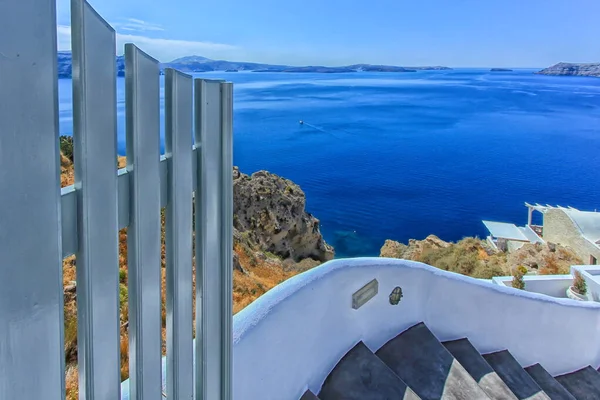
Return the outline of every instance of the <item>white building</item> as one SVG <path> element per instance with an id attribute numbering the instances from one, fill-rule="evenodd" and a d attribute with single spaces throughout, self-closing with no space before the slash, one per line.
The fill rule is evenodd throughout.
<path id="1" fill-rule="evenodd" d="M 534 205 L 525 203 L 528 209 L 528 218 L 527 225 L 520 227 L 510 223 L 482 221 L 490 233 L 487 239 L 488 243 L 500 251 L 512 251 L 519 248 L 526 243 L 540 243 L 551 242 L 571 248 L 583 262 L 592 265 L 597 265 L 600 258 L 600 212 L 594 211 L 583 211 L 570 207 Z M 534 210 L 540 212 L 543 216 L 543 225 L 534 225 L 532 219 Z"/>

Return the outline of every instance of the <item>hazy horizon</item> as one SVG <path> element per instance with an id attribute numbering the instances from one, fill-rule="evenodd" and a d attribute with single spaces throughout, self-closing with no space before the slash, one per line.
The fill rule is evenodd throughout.
<path id="1" fill-rule="evenodd" d="M 530 69 L 534 70 L 546 68 L 559 62 L 557 62 L 550 65 L 530 67 L 498 67 L 493 65 L 481 66 L 456 66 L 439 64 L 415 65 L 381 64 L 384 65 L 390 65 L 404 67 L 413 67 L 438 66 L 447 67 L 455 69 L 477 69 L 500 68 L 505 68 L 519 70 L 526 70 Z M 182 58 L 191 57 L 204 57 L 214 61 L 240 62 L 241 63 L 254 63 L 275 65 L 275 63 L 267 63 L 259 61 L 252 61 L 236 59 L 212 59 L 199 54 L 191 54 L 184 56 L 178 57 L 174 59 L 162 62 L 162 63 L 167 64 Z M 350 64 L 339 64 L 335 65 L 317 64 L 294 64 L 283 62 L 278 64 L 294 67 L 312 66 L 313 67 L 321 66 L 330 67 L 342 67 L 350 65 L 366 64 L 377 65 L 369 62 L 358 62 Z M 70 50 L 59 50 L 59 52 L 70 52 Z M 125 56 L 122 52 L 116 55 L 119 56 Z M 565 63 L 569 61 L 561 61 Z"/>
<path id="2" fill-rule="evenodd" d="M 600 12 L 600 2 L 593 0 L 570 2 L 559 0 L 531 0 L 527 1 L 505 0 L 501 2 L 426 0 L 419 2 L 380 0 L 375 8 L 371 3 L 309 0 L 301 3 L 284 3 L 267 0 L 244 2 L 229 0 L 209 0 L 198 2 L 187 0 L 153 6 L 142 0 L 90 0 L 91 4 L 117 31 L 117 52 L 122 53 L 123 43 L 132 42 L 159 61 L 166 62 L 188 55 L 200 55 L 213 59 L 289 65 L 319 65 L 334 66 L 364 63 L 409 66 L 439 65 L 460 68 L 543 68 L 561 62 L 584 63 L 600 62 L 600 48 L 595 42 L 600 33 L 600 26 L 596 20 Z M 57 0 L 58 50 L 70 50 L 70 0 Z"/>

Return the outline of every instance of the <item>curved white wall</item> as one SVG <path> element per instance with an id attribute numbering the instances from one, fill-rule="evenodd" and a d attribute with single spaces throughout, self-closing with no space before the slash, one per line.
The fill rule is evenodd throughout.
<path id="1" fill-rule="evenodd" d="M 552 298 L 534 293 L 525 292 L 450 273 L 416 262 L 378 258 L 333 260 L 293 278 L 268 292 L 234 317 L 234 367 L 233 386 L 235 400 L 271 399 L 276 400 L 298 399 L 308 387 L 317 393 L 325 378 L 339 360 L 353 345 L 362 340 L 374 351 L 400 332 L 423 320 L 441 341 L 468 337 L 481 353 L 508 348 L 523 366 L 539 362 L 552 374 L 569 372 L 589 364 L 597 368 L 600 363 L 600 305 Z M 379 294 L 357 310 L 352 309 L 352 294 L 374 278 L 379 281 Z M 395 286 L 400 286 L 405 295 L 397 306 L 389 305 L 388 296 Z"/>
<path id="2" fill-rule="evenodd" d="M 566 291 L 573 283 L 573 276 L 569 274 L 564 275 L 526 275 L 523 277 L 525 284 L 525 291 L 542 294 L 558 298 L 567 298 Z M 493 277 L 492 282 L 498 285 L 509 287 L 512 287 L 513 276 L 503 276 L 501 277 Z"/>

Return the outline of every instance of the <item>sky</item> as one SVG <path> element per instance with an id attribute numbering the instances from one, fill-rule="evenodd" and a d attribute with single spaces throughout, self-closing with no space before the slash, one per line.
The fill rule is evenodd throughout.
<path id="1" fill-rule="evenodd" d="M 117 54 L 123 54 L 123 43 L 131 42 L 163 63 L 187 55 L 198 55 L 214 59 L 296 65 L 319 65 L 336 66 L 359 63 L 411 66 L 440 65 L 454 67 L 516 67 L 533 68 L 544 67 L 560 62 L 600 62 L 600 0 L 344 0 L 173 0 L 168 1 L 144 0 L 88 0 L 91 4 L 117 31 Z M 58 50 L 70 50 L 70 0 L 57 0 Z"/>

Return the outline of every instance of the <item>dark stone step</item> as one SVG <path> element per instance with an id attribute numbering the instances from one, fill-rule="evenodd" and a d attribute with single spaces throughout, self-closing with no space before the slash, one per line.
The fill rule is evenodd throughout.
<path id="1" fill-rule="evenodd" d="M 300 399 L 301 400 L 319 400 L 319 399 L 312 391 L 308 390 L 307 390 Z"/>
<path id="2" fill-rule="evenodd" d="M 483 391 L 465 369 L 452 356 L 427 327 L 424 323 L 419 323 L 400 334 L 388 342 L 377 351 L 376 355 L 388 366 L 418 395 L 424 400 L 437 400 L 441 399 L 466 400 L 489 399 Z"/>
<path id="3" fill-rule="evenodd" d="M 589 366 L 573 372 L 554 377 L 560 384 L 564 387 L 578 400 L 596 400 L 600 399 L 600 373 L 590 366 Z"/>
<path id="4" fill-rule="evenodd" d="M 521 400 L 550 400 L 550 398 L 544 393 L 540 387 L 534 380 L 521 366 L 508 350 L 504 350 L 483 355 L 484 358 L 506 384 L 513 393 Z"/>
<path id="5" fill-rule="evenodd" d="M 338 363 L 326 379 L 318 395 L 320 400 L 387 400 L 402 399 L 419 400 L 412 390 L 377 357 L 369 350 L 363 342 L 359 342 L 356 346 L 349 351 Z"/>
<path id="6" fill-rule="evenodd" d="M 517 400 L 517 398 L 494 370 L 481 355 L 468 339 L 465 338 L 442 343 L 445 347 L 452 355 L 465 369 L 474 379 L 490 399 L 497 400 L 509 400 L 507 399 Z"/>
<path id="7" fill-rule="evenodd" d="M 538 363 L 525 368 L 525 370 L 548 396 L 553 400 L 575 400 L 575 397 L 564 387 L 549 373 Z"/>

